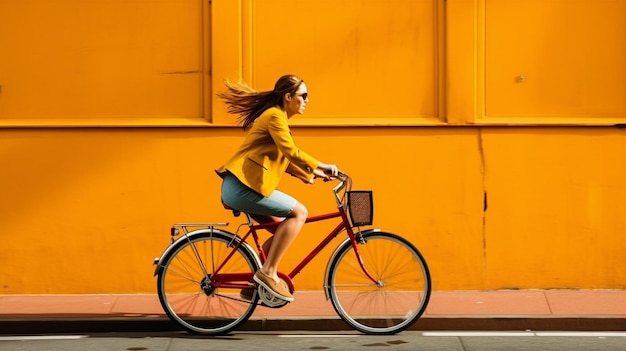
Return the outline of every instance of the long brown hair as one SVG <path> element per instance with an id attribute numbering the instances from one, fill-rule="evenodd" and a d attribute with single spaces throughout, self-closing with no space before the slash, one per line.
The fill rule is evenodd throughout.
<path id="1" fill-rule="evenodd" d="M 284 75 L 278 79 L 275 85 L 274 90 L 270 91 L 258 92 L 253 89 L 243 82 L 235 82 L 225 81 L 226 91 L 217 92 L 217 96 L 225 101 L 229 113 L 238 115 L 237 121 L 245 129 L 249 128 L 256 119 L 267 109 L 276 106 L 283 107 L 283 96 L 288 93 L 294 94 L 304 81 L 295 75 Z"/>

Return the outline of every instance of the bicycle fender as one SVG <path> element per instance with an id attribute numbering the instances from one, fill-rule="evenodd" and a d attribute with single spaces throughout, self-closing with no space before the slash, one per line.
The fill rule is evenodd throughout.
<path id="1" fill-rule="evenodd" d="M 325 296 L 327 301 L 330 299 L 330 294 L 329 287 L 327 284 L 330 272 L 330 268 L 331 264 L 335 259 L 335 257 L 345 248 L 343 247 L 351 245 L 350 239 L 349 237 L 340 243 L 331 255 L 329 260 L 328 260 L 325 272 L 323 284 Z M 373 229 L 369 229 L 362 231 L 358 232 L 357 234 L 364 236 L 368 235 L 369 233 L 380 232 L 382 230 L 375 228 L 371 228 Z"/>
<path id="2" fill-rule="evenodd" d="M 182 235 L 167 247 L 160 257 L 154 259 L 155 270 L 153 276 L 158 275 L 163 268 L 160 263 L 169 256 L 172 251 L 184 242 L 192 240 L 199 236 L 202 236 L 208 234 L 212 235 L 223 236 L 234 239 L 235 242 L 239 242 L 241 238 L 235 234 L 227 231 L 213 228 L 205 228 L 203 229 L 198 229 Z M 261 265 L 260 260 L 257 254 L 247 242 L 242 243 L 242 245 L 245 249 L 250 251 L 260 267 Z"/>

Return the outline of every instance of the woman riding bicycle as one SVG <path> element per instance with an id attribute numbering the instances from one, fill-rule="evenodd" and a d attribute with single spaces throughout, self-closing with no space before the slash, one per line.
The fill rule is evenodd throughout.
<path id="1" fill-rule="evenodd" d="M 282 174 L 286 172 L 308 183 L 313 183 L 316 177 L 327 179 L 338 174 L 338 166 L 320 162 L 297 147 L 294 143 L 287 120 L 297 114 L 302 114 L 308 101 L 307 88 L 303 80 L 293 75 L 286 75 L 279 78 L 272 91 L 257 92 L 243 83 L 225 83 L 227 90 L 217 94 L 227 103 L 229 113 L 238 115 L 238 121 L 248 133 L 238 150 L 224 165 L 215 171 L 223 178 L 221 193 L 221 201 L 230 208 L 249 213 L 257 222 L 283 221 L 272 231 L 274 235 L 263 246 L 268 257 L 253 279 L 277 297 L 289 301 L 293 301 L 293 297 L 284 281 L 278 277 L 278 266 L 285 253 L 302 228 L 308 215 L 308 209 L 294 198 L 276 189 Z"/>

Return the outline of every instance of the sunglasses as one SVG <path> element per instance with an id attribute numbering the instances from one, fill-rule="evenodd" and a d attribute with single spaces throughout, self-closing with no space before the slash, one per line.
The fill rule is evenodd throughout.
<path id="1" fill-rule="evenodd" d="M 306 92 L 302 94 L 295 94 L 298 96 L 302 96 L 303 100 L 307 100 L 308 96 L 308 92 Z"/>

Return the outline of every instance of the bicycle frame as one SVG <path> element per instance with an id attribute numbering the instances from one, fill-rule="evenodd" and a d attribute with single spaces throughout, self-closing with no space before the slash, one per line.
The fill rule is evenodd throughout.
<path id="1" fill-rule="evenodd" d="M 337 212 L 330 213 L 308 217 L 304 223 L 311 223 L 336 218 L 341 218 L 341 222 L 327 235 L 321 241 L 287 276 L 281 272 L 277 273 L 288 285 L 291 291 L 295 291 L 292 279 L 305 267 L 340 233 L 344 230 L 346 230 L 354 251 L 358 258 L 359 264 L 364 273 L 375 285 L 379 283 L 367 270 L 359 254 L 357 238 L 351 226 L 344 208 L 340 203 Z M 233 282 L 247 282 L 252 281 L 254 273 L 220 273 L 220 271 L 227 263 L 232 256 L 251 235 L 260 257 L 261 263 L 265 262 L 266 256 L 260 242 L 257 230 L 271 228 L 281 223 L 277 222 L 258 224 L 252 224 L 249 218 L 249 229 L 245 235 L 239 240 L 230 253 L 211 276 L 213 287 L 246 288 L 250 286 L 246 284 L 233 284 Z"/>

